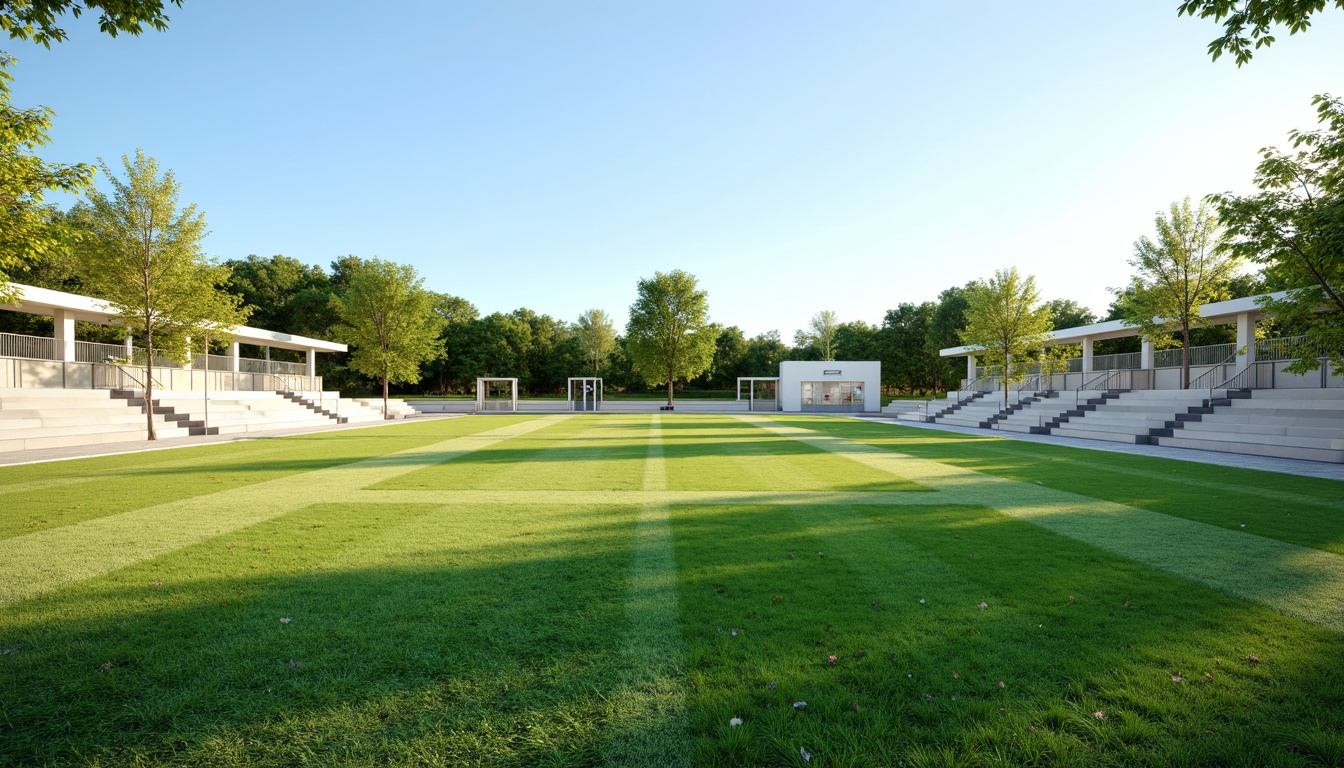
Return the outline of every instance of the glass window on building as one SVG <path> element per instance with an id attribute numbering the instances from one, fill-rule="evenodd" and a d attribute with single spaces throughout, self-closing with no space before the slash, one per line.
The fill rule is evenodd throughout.
<path id="1" fill-rule="evenodd" d="M 802 382 L 802 406 L 829 406 L 842 407 L 863 406 L 864 402 L 863 382 L 838 382 L 823 381 L 819 382 Z"/>

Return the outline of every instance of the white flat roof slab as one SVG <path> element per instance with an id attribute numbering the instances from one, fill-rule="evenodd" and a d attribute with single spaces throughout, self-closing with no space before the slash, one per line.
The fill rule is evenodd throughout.
<path id="1" fill-rule="evenodd" d="M 0 310 L 4 310 L 51 315 L 58 311 L 70 312 L 79 320 L 108 325 L 112 324 L 116 313 L 107 302 L 91 297 L 14 283 L 8 283 L 10 287 L 17 290 L 20 298 L 20 304 L 0 304 Z M 344 344 L 247 326 L 238 326 L 229 331 L 239 343 L 303 351 L 313 350 L 331 352 L 345 352 L 349 348 Z"/>
<path id="2" fill-rule="evenodd" d="M 1139 332 L 1137 328 L 1129 325 L 1123 320 L 1112 320 L 1088 325 L 1054 331 L 1048 334 L 1049 341 L 1057 344 L 1079 343 L 1086 339 L 1095 341 L 1136 336 Z M 1287 295 L 1286 290 L 1263 295 L 1210 303 L 1201 307 L 1200 317 L 1213 324 L 1230 324 L 1235 322 L 1238 315 L 1249 313 L 1260 314 L 1261 310 L 1259 302 L 1266 298 L 1280 300 Z M 972 346 L 958 346 L 940 350 L 940 357 L 959 357 L 977 353 L 981 348 Z"/>

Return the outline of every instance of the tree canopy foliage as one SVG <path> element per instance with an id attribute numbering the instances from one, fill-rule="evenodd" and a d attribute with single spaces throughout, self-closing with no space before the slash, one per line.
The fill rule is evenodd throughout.
<path id="1" fill-rule="evenodd" d="M 651 386 L 666 384 L 669 406 L 674 403 L 674 386 L 676 381 L 694 378 L 711 366 L 716 347 L 715 343 L 721 329 L 709 321 L 707 293 L 699 288 L 695 276 L 680 270 L 674 270 L 668 273 L 656 272 L 653 278 L 642 279 L 638 282 L 636 302 L 631 306 L 627 325 L 628 349 L 634 368 Z"/>
<path id="2" fill-rule="evenodd" d="M 443 355 L 443 346 L 438 342 L 443 320 L 435 311 L 435 296 L 423 288 L 423 282 L 412 267 L 372 258 L 351 276 L 347 290 L 330 300 L 339 318 L 338 335 L 351 346 L 350 368 L 381 381 L 385 416 L 390 384 L 396 382 L 414 383 L 420 381 L 422 364 Z"/>
<path id="3" fill-rule="evenodd" d="M 104 162 L 99 164 L 112 188 L 111 196 L 90 188 L 87 203 L 76 208 L 75 215 L 81 219 L 88 235 L 80 244 L 90 290 L 115 308 L 118 321 L 129 332 L 144 336 L 147 356 L 144 385 L 146 401 L 153 401 L 154 381 L 152 370 L 156 349 L 182 360 L 189 356 L 188 338 L 210 328 L 233 326 L 246 315 L 239 298 L 221 291 L 229 277 L 229 268 L 209 262 L 200 246 L 207 233 L 205 220 L 194 204 L 179 209 L 180 187 L 171 170 L 160 173 L 157 161 L 138 150 L 133 161 L 128 155 L 121 159 L 126 178 L 121 180 Z M 149 440 L 156 439 L 152 408 L 146 409 Z"/>
<path id="4" fill-rule="evenodd" d="M 66 31 L 57 25 L 60 17 L 67 13 L 76 18 L 81 17 L 86 10 L 99 12 L 99 31 L 115 37 L 122 33 L 138 35 L 148 27 L 158 31 L 166 30 L 170 19 L 166 14 L 164 0 L 0 0 L 0 29 L 13 39 L 28 40 L 50 47 L 51 42 L 61 42 L 67 39 Z M 183 0 L 169 0 L 173 5 L 181 7 Z"/>
<path id="5" fill-rule="evenodd" d="M 1260 192 L 1249 195 L 1222 194 L 1210 196 L 1231 236 L 1230 252 L 1265 264 L 1265 274 L 1270 283 L 1289 290 L 1285 300 L 1266 302 L 1265 308 L 1276 315 L 1278 322 L 1303 328 L 1311 340 L 1330 360 L 1334 370 L 1344 369 L 1344 101 L 1326 94 L 1314 98 L 1321 127 L 1312 131 L 1292 130 L 1289 135 L 1293 151 L 1285 152 L 1273 147 L 1262 149 L 1254 180 Z M 1317 369 L 1320 365 L 1314 354 L 1307 354 L 1290 369 L 1298 373 Z"/>
<path id="6" fill-rule="evenodd" d="M 13 80 L 7 66 L 14 60 L 0 52 L 0 214 L 4 217 L 0 230 L 0 301 L 14 299 L 5 284 L 19 271 L 44 258 L 49 258 L 69 245 L 71 231 L 62 225 L 62 217 L 54 207 L 45 203 L 45 194 L 55 191 L 74 192 L 87 186 L 92 180 L 93 167 L 83 164 L 66 165 L 46 162 L 36 154 L 37 148 L 47 146 L 54 113 L 48 108 L 19 109 L 11 105 L 9 83 Z"/>
<path id="7" fill-rule="evenodd" d="M 1024 379 L 1032 354 L 1041 350 L 1051 327 L 1050 308 L 1041 305 L 1040 295 L 1033 276 L 1022 277 L 1016 267 L 997 271 L 990 279 L 971 283 L 966 290 L 966 326 L 959 335 L 964 344 L 978 348 L 987 368 L 997 368 L 1003 387 L 1005 407 L 1008 402 L 1010 384 Z"/>
<path id="8" fill-rule="evenodd" d="M 1290 35 L 1305 31 L 1311 26 L 1311 16 L 1326 9 L 1329 4 L 1344 10 L 1344 0 L 1183 0 L 1178 7 L 1178 15 L 1197 16 L 1204 19 L 1212 18 L 1223 26 L 1223 34 L 1209 43 L 1208 52 L 1215 61 L 1228 52 L 1232 54 L 1238 67 L 1250 61 L 1255 50 L 1272 45 L 1276 40 L 1273 34 L 1274 28 L 1280 26 L 1288 29 Z"/>
<path id="9" fill-rule="evenodd" d="M 1125 320 L 1158 346 L 1166 346 L 1173 332 L 1178 333 L 1182 350 L 1182 383 L 1187 389 L 1190 382 L 1190 364 L 1191 328 L 1207 325 L 1199 312 L 1204 304 L 1229 298 L 1228 284 L 1242 261 L 1222 247 L 1223 231 L 1213 209 L 1204 203 L 1192 208 L 1189 198 L 1171 205 L 1167 215 L 1160 213 L 1155 217 L 1156 241 L 1144 236 L 1135 243 L 1134 256 L 1129 262 L 1135 271 L 1128 288 L 1120 293 L 1122 314 Z"/>

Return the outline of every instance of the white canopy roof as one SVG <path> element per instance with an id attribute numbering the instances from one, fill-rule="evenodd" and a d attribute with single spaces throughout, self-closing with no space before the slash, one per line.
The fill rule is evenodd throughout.
<path id="1" fill-rule="evenodd" d="M 107 325 L 113 324 L 114 311 L 105 301 L 91 297 L 14 283 L 8 283 L 9 287 L 17 290 L 20 300 L 18 304 L 0 303 L 0 309 L 37 314 L 53 315 L 58 311 L 73 313 L 75 319 Z M 261 346 L 304 351 L 345 352 L 349 348 L 345 344 L 239 325 L 230 331 L 237 342 Z"/>
<path id="2" fill-rule="evenodd" d="M 1136 336 L 1140 331 L 1123 320 L 1112 320 L 1099 323 L 1054 331 L 1048 334 L 1048 345 L 1081 343 L 1085 338 L 1094 341 Z M 1264 295 L 1240 298 L 1206 304 L 1200 309 L 1200 316 L 1207 322 L 1215 325 L 1235 323 L 1238 315 L 1247 314 L 1263 315 L 1259 302 L 1265 298 L 1278 300 L 1286 297 L 1286 292 L 1282 291 Z M 972 346 L 959 346 L 940 350 L 940 357 L 959 357 L 977 353 L 981 348 Z"/>

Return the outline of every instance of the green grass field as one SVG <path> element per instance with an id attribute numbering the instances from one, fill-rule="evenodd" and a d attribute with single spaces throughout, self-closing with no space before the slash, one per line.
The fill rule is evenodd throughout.
<path id="1" fill-rule="evenodd" d="M 0 765 L 185 766 L 351 765 L 1344 766 L 1344 487 L 1338 482 L 820 417 L 563 415 L 472 417 L 0 469 Z"/>

